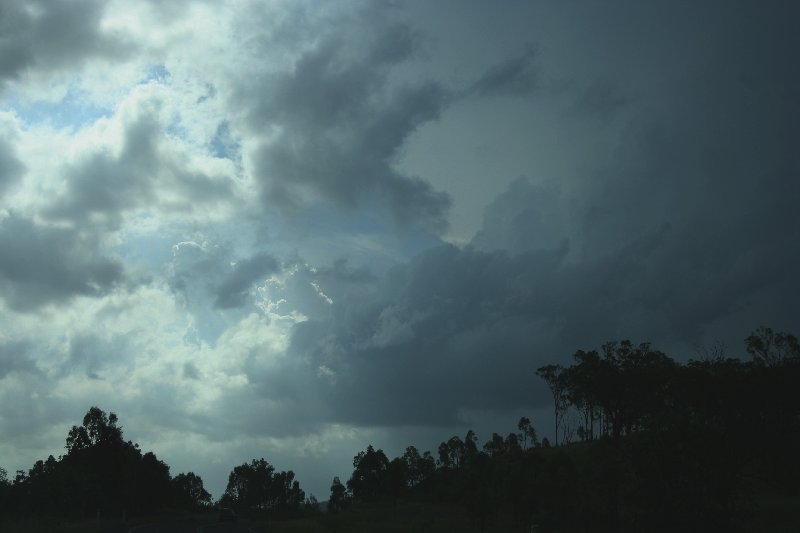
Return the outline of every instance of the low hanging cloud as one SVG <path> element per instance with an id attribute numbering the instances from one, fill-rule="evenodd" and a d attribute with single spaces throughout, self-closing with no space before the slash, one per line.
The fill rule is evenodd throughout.
<path id="1" fill-rule="evenodd" d="M 655 232 L 633 238 L 627 245 L 592 259 L 573 263 L 568 247 L 523 250 L 513 253 L 502 250 L 484 251 L 447 245 L 431 249 L 389 272 L 372 291 L 334 301 L 329 315 L 295 325 L 289 353 L 308 362 L 304 372 L 317 374 L 318 389 L 337 421 L 358 425 L 455 425 L 465 411 L 486 409 L 504 412 L 545 407 L 550 400 L 543 383 L 535 375 L 536 367 L 565 360 L 576 350 L 596 348 L 605 341 L 625 338 L 655 342 L 658 347 L 691 347 L 715 341 L 704 334 L 716 324 L 728 322 L 726 342 L 739 354 L 736 342 L 750 331 L 730 330 L 740 324 L 735 315 L 743 311 L 752 329 L 768 317 L 759 309 L 747 307 L 750 301 L 776 298 L 783 287 L 800 288 L 792 273 L 800 264 L 798 256 L 787 257 L 788 265 L 763 265 L 757 262 L 742 262 L 737 245 L 712 251 L 703 249 L 701 240 L 691 239 L 693 228 L 664 226 Z M 792 323 L 791 307 L 776 302 L 769 317 L 778 324 Z M 749 253 L 758 253 L 759 243 L 747 243 Z M 670 354 L 681 359 L 694 353 L 678 352 Z"/>
<path id="2" fill-rule="evenodd" d="M 329 404 L 340 421 L 360 425 L 449 424 L 457 422 L 459 410 L 467 408 L 502 408 L 527 403 L 530 397 L 529 377 L 522 370 L 530 364 L 529 334 L 540 331 L 534 326 L 538 319 L 544 327 L 549 317 L 536 308 L 526 309 L 524 297 L 516 290 L 535 277 L 530 265 L 540 262 L 539 270 L 546 275 L 562 254 L 558 251 L 538 253 L 523 260 L 514 260 L 503 254 L 492 254 L 461 249 L 450 245 L 432 249 L 391 271 L 372 292 L 334 302 L 328 321 L 309 320 L 296 326 L 289 352 L 312 360 Z"/>

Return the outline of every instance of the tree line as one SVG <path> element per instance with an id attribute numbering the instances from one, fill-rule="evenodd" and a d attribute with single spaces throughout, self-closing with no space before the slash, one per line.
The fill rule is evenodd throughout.
<path id="1" fill-rule="evenodd" d="M 73 426 L 66 437 L 65 454 L 56 459 L 51 455 L 45 460 L 38 460 L 28 471 L 20 470 L 12 477 L 0 467 L 0 516 L 50 516 L 78 520 L 97 517 L 112 518 L 158 513 L 166 508 L 202 511 L 220 505 L 287 516 L 297 512 L 305 501 L 305 495 L 292 471 L 278 473 L 264 458 L 235 467 L 230 474 L 226 490 L 219 502 L 213 502 L 211 495 L 204 487 L 202 477 L 192 472 L 170 475 L 170 467 L 152 452 L 143 453 L 138 444 L 125 440 L 116 413 L 107 414 L 98 407 L 91 407 L 84 417 L 81 426 Z"/>
<path id="2" fill-rule="evenodd" d="M 57 459 L 51 455 L 45 460 L 38 460 L 28 471 L 18 470 L 13 479 L 0 480 L 0 504 L 4 513 L 25 516 L 55 515 L 79 519 L 102 514 L 145 513 L 159 509 L 174 497 L 179 499 L 183 488 L 193 482 L 194 474 L 170 478 L 169 467 L 152 452 L 143 453 L 137 444 L 124 440 L 122 429 L 114 412 L 109 415 L 97 407 L 91 407 L 84 417 L 82 425 L 72 427 L 66 438 L 66 453 Z"/>
<path id="3" fill-rule="evenodd" d="M 527 532 L 534 523 L 563 531 L 697 531 L 720 530 L 734 531 L 753 506 L 755 494 L 800 496 L 800 347 L 796 336 L 762 327 L 744 340 L 749 360 L 727 357 L 722 345 L 706 351 L 701 358 L 679 363 L 646 343 L 608 342 L 596 350 L 574 352 L 571 365 L 549 364 L 536 370 L 552 392 L 555 418 L 554 443 L 541 439 L 528 418 L 521 418 L 516 430 L 504 436 L 495 433 L 481 445 L 473 430 L 440 443 L 435 457 L 410 445 L 402 456 L 391 459 L 371 445 L 354 457 L 352 475 L 344 485 L 338 477 L 333 480 L 328 506 L 332 513 L 360 503 L 405 499 L 463 505 L 477 531 L 500 523 Z"/>

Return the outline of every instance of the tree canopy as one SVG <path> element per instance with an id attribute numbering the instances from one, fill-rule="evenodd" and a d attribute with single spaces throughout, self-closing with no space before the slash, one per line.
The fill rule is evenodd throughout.
<path id="1" fill-rule="evenodd" d="M 278 513 L 296 513 L 305 500 L 305 493 L 300 487 L 299 482 L 294 479 L 295 475 L 291 470 L 279 472 L 268 462 L 263 457 L 235 467 L 230 474 L 226 489 L 221 499 L 223 505 L 244 510 L 270 511 Z"/>

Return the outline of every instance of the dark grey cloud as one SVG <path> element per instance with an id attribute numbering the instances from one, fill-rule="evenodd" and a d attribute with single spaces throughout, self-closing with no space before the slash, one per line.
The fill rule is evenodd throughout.
<path id="1" fill-rule="evenodd" d="M 31 68 L 39 72 L 62 68 L 72 68 L 91 58 L 121 59 L 135 48 L 135 43 L 104 33 L 100 25 L 105 7 L 105 2 L 94 0 L 69 1 L 65 0 L 48 1 L 3 2 L 0 8 L 0 82 L 17 78 Z"/>
<path id="2" fill-rule="evenodd" d="M 195 364 L 190 361 L 185 363 L 184 362 L 182 373 L 183 379 L 197 380 L 201 380 L 201 374 L 199 370 Z"/>
<path id="3" fill-rule="evenodd" d="M 535 45 L 529 44 L 516 54 L 491 67 L 475 82 L 470 91 L 480 96 L 526 96 L 539 87 L 539 71 L 536 61 L 539 52 Z"/>
<path id="4" fill-rule="evenodd" d="M 485 207 L 482 225 L 470 243 L 478 249 L 486 251 L 505 250 L 512 253 L 518 253 L 529 250 L 557 248 L 569 238 L 569 229 L 568 224 L 569 212 L 565 209 L 563 193 L 556 183 L 533 184 L 529 179 L 520 177 L 509 185 L 508 189 L 499 195 Z"/>
<path id="5" fill-rule="evenodd" d="M 346 258 L 339 258 L 333 262 L 331 266 L 321 267 L 316 269 L 316 273 L 319 278 L 326 282 L 331 281 L 360 284 L 376 281 L 376 277 L 366 266 L 355 267 L 351 267 Z"/>
<path id="6" fill-rule="evenodd" d="M 789 327 L 796 316 L 796 305 L 776 300 L 782 291 L 800 295 L 800 284 L 793 275 L 800 265 L 798 257 L 785 258 L 787 264 L 761 263 L 760 255 L 778 250 L 762 249 L 759 243 L 730 243 L 706 249 L 713 235 L 697 235 L 697 229 L 665 226 L 604 255 L 578 262 L 569 259 L 569 248 L 528 250 L 516 254 L 445 246 L 429 250 L 389 273 L 374 290 L 335 301 L 328 320 L 311 320 L 295 326 L 290 353 L 310 361 L 307 372 L 317 369 L 322 397 L 337 421 L 368 425 L 456 424 L 464 410 L 527 410 L 545 406 L 549 401 L 545 386 L 534 374 L 537 366 L 565 360 L 579 348 L 595 348 L 605 341 L 625 338 L 654 342 L 662 348 L 695 346 L 715 340 L 704 336 L 705 330 L 744 311 L 750 329 L 765 321 Z M 725 340 L 740 356 L 741 339 L 750 332 L 727 327 Z M 767 308 L 751 306 L 750 302 L 767 298 Z M 677 352 L 670 354 L 681 359 L 694 353 Z M 788 237 L 780 245 L 791 246 Z"/>
<path id="7" fill-rule="evenodd" d="M 78 233 L 64 228 L 38 225 L 30 220 L 12 213 L 0 222 L 0 295 L 10 307 L 22 311 L 32 310 L 47 304 L 62 302 L 76 296 L 102 296 L 125 281 L 124 268 L 120 261 L 112 257 L 104 256 L 93 240 L 87 240 Z"/>
<path id="8" fill-rule="evenodd" d="M 249 103 L 247 126 L 254 132 L 280 131 L 278 135 L 252 154 L 264 201 L 284 207 L 304 205 L 307 194 L 332 201 L 341 207 L 352 208 L 376 200 L 388 206 L 395 220 L 403 225 L 416 225 L 440 231 L 444 228 L 450 200 L 446 193 L 434 190 L 430 184 L 419 178 L 402 174 L 393 167 L 394 160 L 406 139 L 421 125 L 436 119 L 448 103 L 448 92 L 434 82 L 405 81 L 399 73 L 402 64 L 413 56 L 417 37 L 409 27 L 382 17 L 366 20 L 363 14 L 320 38 L 318 44 L 299 56 L 291 71 L 261 77 L 235 97 Z M 359 26 L 359 32 L 347 33 L 353 23 Z"/>
<path id="9" fill-rule="evenodd" d="M 215 308 L 231 308 L 240 307 L 245 304 L 249 289 L 258 281 L 264 281 L 266 276 L 278 270 L 279 264 L 275 258 L 265 253 L 261 253 L 238 261 L 215 290 L 216 295 Z"/>
<path id="10" fill-rule="evenodd" d="M 54 219 L 75 221 L 83 225 L 94 226 L 101 224 L 111 229 L 116 229 L 121 225 L 123 212 L 135 206 L 155 201 L 155 193 L 153 179 L 159 168 L 157 140 L 161 132 L 155 117 L 146 115 L 129 125 L 125 132 L 123 147 L 118 157 L 105 151 L 100 151 L 90 156 L 87 160 L 68 170 L 66 194 L 55 201 L 48 214 Z"/>
<path id="11" fill-rule="evenodd" d="M 548 308 L 554 296 L 550 276 L 565 255 L 562 250 L 540 251 L 516 259 L 502 252 L 488 253 L 448 246 L 433 248 L 387 274 L 375 290 L 335 301 L 328 322 L 310 320 L 296 326 L 290 352 L 313 361 L 326 402 L 340 421 L 366 425 L 455 424 L 462 409 L 501 409 L 545 401 L 546 395 L 532 383 L 533 372 L 544 354 L 531 353 L 531 336 L 542 346 L 553 342 L 553 319 Z"/>
<path id="12" fill-rule="evenodd" d="M 17 342 L 0 342 L 0 381 L 10 375 L 19 374 L 31 374 L 39 376 L 43 375 L 42 371 L 31 356 L 31 346 L 29 342 L 15 341 Z"/>
<path id="13" fill-rule="evenodd" d="M 608 82 L 597 80 L 581 91 L 580 95 L 577 97 L 570 110 L 570 114 L 596 117 L 602 120 L 608 120 L 624 107 L 631 103 L 631 98 L 627 96 L 616 86 Z"/>
<path id="14" fill-rule="evenodd" d="M 667 222 L 686 234 L 702 253 L 704 247 L 715 252 L 739 249 L 739 253 L 780 240 L 797 229 L 797 218 L 791 205 L 797 194 L 800 159 L 794 146 L 800 109 L 796 95 L 800 89 L 800 70 L 788 51 L 800 44 L 800 40 L 784 21 L 789 14 L 776 10 L 741 10 L 727 16 L 734 18 L 722 29 L 708 30 L 715 39 L 710 61 L 676 81 L 662 93 L 652 94 L 649 109 L 630 125 L 622 141 L 617 165 L 600 170 L 584 191 L 583 231 L 581 237 L 589 253 L 620 243 L 638 228 L 649 232 Z M 788 245 L 783 258 L 794 258 L 796 248 Z"/>
<path id="15" fill-rule="evenodd" d="M 25 168 L 21 161 L 17 158 L 13 144 L 6 139 L 0 137 L 0 198 L 8 190 L 11 185 L 19 180 Z"/>
<path id="16" fill-rule="evenodd" d="M 91 379 L 103 379 L 105 372 L 108 368 L 131 364 L 131 339 L 123 335 L 114 335 L 109 338 L 103 338 L 90 334 L 80 334 L 70 337 L 67 357 L 60 371 L 64 374 L 82 372 Z"/>
<path id="17" fill-rule="evenodd" d="M 550 404 L 545 386 L 535 375 L 536 367 L 550 362 L 567 362 L 574 350 L 595 348 L 607 340 L 649 341 L 679 359 L 697 356 L 695 348 L 723 340 L 734 356 L 745 356 L 742 339 L 764 323 L 780 330 L 797 331 L 800 255 L 796 235 L 800 234 L 800 156 L 795 146 L 800 122 L 800 70 L 791 56 L 800 43 L 778 12 L 760 12 L 738 18 L 715 36 L 708 63 L 673 80 L 661 93 L 648 95 L 648 103 L 632 102 L 636 110 L 619 139 L 618 154 L 607 164 L 565 183 L 517 180 L 486 209 L 484 223 L 470 247 L 436 246 L 397 266 L 367 289 L 336 297 L 329 314 L 296 325 L 289 353 L 308 364 L 305 373 L 317 372 L 319 396 L 336 420 L 363 425 L 457 424 L 465 410 L 525 411 Z"/>

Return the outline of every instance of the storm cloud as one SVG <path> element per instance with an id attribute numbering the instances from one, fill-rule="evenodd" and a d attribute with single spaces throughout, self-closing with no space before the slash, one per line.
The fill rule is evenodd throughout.
<path id="1" fill-rule="evenodd" d="M 332 33 L 329 28 L 318 43 L 295 60 L 289 71 L 265 75 L 254 84 L 258 92 L 249 90 L 242 95 L 250 105 L 247 114 L 247 126 L 255 133 L 279 132 L 252 153 L 262 198 L 270 204 L 286 207 L 304 205 L 309 192 L 348 209 L 373 200 L 386 205 L 400 225 L 420 225 L 440 231 L 446 226 L 446 215 L 450 200 L 445 192 L 434 190 L 425 180 L 399 173 L 392 164 L 405 139 L 422 125 L 437 118 L 448 103 L 448 92 L 433 80 L 392 82 L 392 73 L 414 57 L 415 34 L 408 26 L 379 17 L 375 20 L 367 18 L 374 11 L 366 10 L 351 21 L 344 20 Z M 349 32 L 361 22 L 370 28 L 365 32 Z"/>
<path id="2" fill-rule="evenodd" d="M 128 435 L 179 471 L 198 471 L 217 497 L 232 466 L 262 455 L 282 469 L 294 469 L 306 489 L 324 499 L 333 476 L 347 476 L 354 454 L 368 443 L 399 452 L 410 442 L 426 450 L 454 433 L 508 431 L 488 424 L 525 415 L 547 436 L 550 398 L 535 369 L 611 340 L 649 341 L 679 360 L 693 357 L 707 345 L 726 345 L 729 356 L 743 356 L 742 339 L 761 324 L 797 334 L 800 257 L 800 161 L 796 147 L 800 120 L 797 9 L 793 4 L 699 2 L 690 9 L 673 3 L 569 4 L 408 2 L 390 4 L 294 2 L 226 3 L 22 2 L 0 8 L 0 117 L 0 433 L 1 466 L 10 472 L 63 449 L 64 432 L 93 404 L 118 413 Z"/>
<path id="3" fill-rule="evenodd" d="M 290 351 L 312 358 L 342 421 L 359 424 L 456 424 L 462 412 L 486 407 L 500 411 L 545 406 L 545 385 L 534 378 L 537 366 L 565 360 L 578 348 L 592 349 L 605 341 L 624 338 L 653 341 L 679 358 L 695 357 L 701 347 L 720 341 L 741 355 L 743 334 L 764 322 L 791 329 L 797 302 L 785 296 L 800 294 L 800 252 L 795 237 L 800 228 L 797 205 L 800 162 L 792 146 L 799 114 L 792 93 L 799 81 L 796 70 L 774 59 L 757 29 L 743 42 L 721 44 L 741 47 L 745 62 L 733 61 L 737 54 L 716 56 L 706 70 L 670 87 L 678 96 L 666 113 L 641 114 L 628 123 L 619 146 L 628 156 L 577 181 L 581 187 L 519 179 L 487 206 L 482 226 L 468 247 L 445 245 L 432 248 L 391 270 L 370 293 L 335 301 L 329 321 L 297 324 Z M 588 115 L 608 113 L 624 103 L 594 84 L 589 90 L 603 93 L 583 107 Z M 782 105 L 774 105 L 767 94 L 781 86 Z M 737 154 L 727 161 L 720 154 Z"/>

